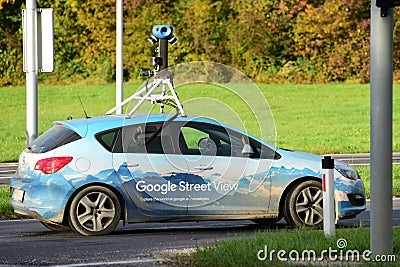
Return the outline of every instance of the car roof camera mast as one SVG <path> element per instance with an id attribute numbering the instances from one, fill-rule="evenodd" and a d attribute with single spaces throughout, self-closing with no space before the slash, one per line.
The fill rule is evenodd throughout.
<path id="1" fill-rule="evenodd" d="M 186 116 L 182 105 L 180 102 L 173 85 L 172 79 L 172 75 L 168 70 L 168 44 L 175 45 L 178 40 L 174 35 L 173 27 L 169 25 L 155 25 L 152 30 L 152 35 L 147 39 L 152 45 L 159 43 L 155 51 L 158 55 L 155 57 L 150 57 L 150 64 L 155 66 L 154 70 L 146 71 L 140 71 L 140 76 L 146 76 L 149 78 L 144 86 L 128 98 L 110 110 L 106 112 L 106 115 L 110 115 L 118 109 L 133 100 L 135 99 L 139 101 L 130 112 L 125 116 L 131 117 L 146 100 L 151 101 L 152 104 L 160 104 L 160 112 L 164 114 L 164 106 L 167 105 L 174 107 L 181 116 Z M 161 86 L 161 94 L 154 94 L 156 89 Z M 153 77 L 155 78 L 149 83 L 149 80 Z"/>

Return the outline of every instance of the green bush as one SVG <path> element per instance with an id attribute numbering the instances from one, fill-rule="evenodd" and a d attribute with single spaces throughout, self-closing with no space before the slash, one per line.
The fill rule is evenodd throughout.
<path id="1" fill-rule="evenodd" d="M 238 69 L 257 82 L 278 83 L 309 83 L 354 81 L 361 82 L 369 82 L 369 49 L 370 1 L 325 0 L 319 1 L 310 0 L 268 1 L 258 0 L 210 1 L 180 0 L 176 1 L 146 0 L 124 0 L 124 80 L 134 80 L 138 78 L 139 69 L 152 68 L 148 63 L 149 56 L 154 55 L 154 48 L 146 41 L 154 24 L 170 24 L 174 26 L 179 43 L 170 49 L 170 65 L 185 62 L 202 60 L 223 63 Z M 51 74 L 40 74 L 40 79 L 47 83 L 72 82 L 87 79 L 103 81 L 112 81 L 115 77 L 116 9 L 114 0 L 57 0 L 53 1 L 43 0 L 38 2 L 39 7 L 54 8 L 54 30 L 55 72 Z M 0 85 L 20 85 L 24 83 L 22 68 L 22 47 L 21 11 L 24 7 L 24 0 L 0 0 Z M 399 79 L 400 54 L 399 20 L 395 20 L 394 49 L 394 62 L 395 78 Z M 396 16 L 400 15 L 400 9 L 395 9 Z"/>

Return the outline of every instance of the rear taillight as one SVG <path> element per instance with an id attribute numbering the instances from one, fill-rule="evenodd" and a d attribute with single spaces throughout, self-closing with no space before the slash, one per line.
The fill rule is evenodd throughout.
<path id="1" fill-rule="evenodd" d="M 36 164 L 34 169 L 42 171 L 45 174 L 51 174 L 57 172 L 67 165 L 69 163 L 72 161 L 73 157 L 50 157 L 52 158 L 47 158 L 39 160 Z"/>

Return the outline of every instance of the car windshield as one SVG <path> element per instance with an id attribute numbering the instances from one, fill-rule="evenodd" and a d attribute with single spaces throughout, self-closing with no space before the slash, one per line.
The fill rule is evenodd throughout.
<path id="1" fill-rule="evenodd" d="M 70 143 L 77 140 L 81 138 L 79 135 L 70 129 L 66 128 L 61 125 L 55 125 L 50 129 L 33 141 L 29 147 L 27 147 L 26 152 L 37 153 L 44 153 L 66 144 Z"/>

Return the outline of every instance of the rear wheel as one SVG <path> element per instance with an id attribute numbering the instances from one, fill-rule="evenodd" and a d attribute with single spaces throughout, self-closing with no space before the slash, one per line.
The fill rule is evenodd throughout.
<path id="1" fill-rule="evenodd" d="M 294 226 L 298 226 L 321 227 L 323 223 L 323 205 L 321 183 L 317 181 L 312 180 L 301 183 L 290 190 L 285 201 L 284 213 L 284 217 L 286 221 L 290 224 Z"/>
<path id="2" fill-rule="evenodd" d="M 115 229 L 119 222 L 121 215 L 121 206 L 118 197 L 110 189 L 99 186 L 92 186 L 84 189 L 76 195 L 71 204 L 69 212 L 69 221 L 71 228 L 80 234 L 85 235 L 101 235 L 110 233 Z"/>

